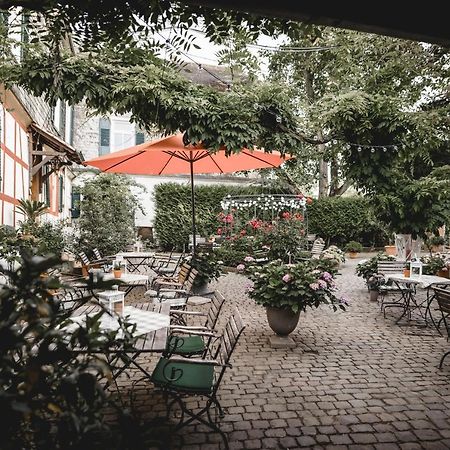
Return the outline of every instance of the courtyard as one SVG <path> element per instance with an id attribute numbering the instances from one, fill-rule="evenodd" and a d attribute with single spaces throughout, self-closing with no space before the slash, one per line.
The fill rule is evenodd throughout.
<path id="1" fill-rule="evenodd" d="M 242 275 L 232 273 L 225 275 L 211 285 L 224 294 L 226 301 L 218 327 L 219 331 L 234 306 L 238 306 L 246 327 L 232 359 L 232 368 L 227 371 L 219 392 L 219 399 L 225 410 L 225 417 L 219 424 L 226 433 L 232 449 L 293 449 L 297 448 L 334 449 L 444 449 L 450 448 L 450 388 L 449 383 L 450 369 L 448 363 L 441 371 L 437 367 L 441 356 L 448 348 L 448 343 L 432 329 L 412 325 L 400 326 L 394 323 L 398 313 L 394 307 L 384 319 L 378 303 L 370 301 L 365 283 L 355 275 L 356 260 L 347 260 L 337 278 L 340 292 L 349 298 L 350 304 L 346 312 L 334 313 L 324 307 L 302 314 L 297 329 L 290 335 L 295 342 L 295 349 L 276 349 L 269 347 L 268 338 L 273 333 L 268 326 L 265 311 L 244 293 L 249 280 Z M 121 394 L 125 399 L 131 391 L 136 399 L 134 407 L 147 421 L 164 411 L 150 384 L 137 380 L 141 375 L 136 371 L 130 378 L 122 377 L 119 381 Z M 188 427 L 164 444 L 174 449 L 220 449 L 220 436 L 201 425 Z M 157 361 L 149 359 L 146 364 L 151 369 Z"/>

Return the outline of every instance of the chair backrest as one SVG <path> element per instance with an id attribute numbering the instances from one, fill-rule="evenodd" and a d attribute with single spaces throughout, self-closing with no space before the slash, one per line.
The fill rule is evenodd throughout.
<path id="1" fill-rule="evenodd" d="M 325 245 L 325 243 L 323 242 L 315 240 L 312 246 L 311 253 L 312 258 L 313 257 L 320 257 L 321 254 L 324 249 Z"/>
<path id="2" fill-rule="evenodd" d="M 81 260 L 83 265 L 88 266 L 90 263 L 89 259 L 85 253 L 83 252 L 79 252 L 79 256 Z"/>
<path id="3" fill-rule="evenodd" d="M 195 280 L 198 274 L 198 270 L 194 269 L 196 268 L 191 268 L 191 269 L 187 278 L 183 284 L 183 288 L 186 292 L 190 292 L 192 291 Z"/>
<path id="4" fill-rule="evenodd" d="M 233 312 L 225 326 L 223 333 L 220 339 L 220 342 L 215 352 L 214 359 L 218 360 L 222 364 L 227 365 L 235 348 L 239 338 L 243 331 L 245 327 L 242 320 L 241 316 L 237 308 L 234 308 Z"/>
<path id="5" fill-rule="evenodd" d="M 442 319 L 446 328 L 448 336 L 450 337 L 450 324 L 447 320 L 450 313 L 450 290 L 446 289 L 438 288 L 434 288 L 434 293 L 436 298 L 442 315 Z"/>
<path id="6" fill-rule="evenodd" d="M 213 295 L 211 301 L 210 308 L 207 314 L 207 318 L 206 320 L 205 327 L 212 330 L 215 328 L 216 324 L 225 301 L 225 299 L 221 292 L 216 290 Z"/>
<path id="7" fill-rule="evenodd" d="M 387 274 L 398 273 L 402 273 L 405 265 L 405 261 L 378 261 L 377 266 L 377 273 L 382 275 Z"/>
<path id="8" fill-rule="evenodd" d="M 100 252 L 97 248 L 94 248 L 93 251 L 94 256 L 96 260 L 100 260 L 103 259 Z"/>
<path id="9" fill-rule="evenodd" d="M 182 284 L 185 282 L 188 277 L 191 270 L 191 265 L 187 262 L 183 262 L 180 267 L 180 269 L 178 273 L 178 282 Z"/>

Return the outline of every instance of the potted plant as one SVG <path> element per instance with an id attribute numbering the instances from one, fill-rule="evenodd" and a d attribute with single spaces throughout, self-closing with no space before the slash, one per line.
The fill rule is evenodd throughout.
<path id="1" fill-rule="evenodd" d="M 199 251 L 192 257 L 186 258 L 190 265 L 199 272 L 194 281 L 194 291 L 197 293 L 201 293 L 210 281 L 220 278 L 221 272 L 221 265 L 214 251 L 208 252 Z"/>
<path id="2" fill-rule="evenodd" d="M 390 256 L 381 252 L 367 260 L 361 261 L 356 267 L 356 274 L 361 277 L 364 278 L 367 284 L 368 279 L 375 274 L 377 274 L 378 261 L 393 261 L 396 259 L 394 256 Z"/>
<path id="3" fill-rule="evenodd" d="M 383 275 L 377 274 L 372 274 L 367 280 L 367 284 L 369 292 L 370 300 L 371 301 L 378 301 L 379 289 L 380 286 L 385 284 L 385 279 Z"/>
<path id="4" fill-rule="evenodd" d="M 339 308 L 343 310 L 348 303 L 346 299 L 337 297 L 335 280 L 332 273 L 321 269 L 321 260 L 312 260 L 301 262 L 297 264 L 285 264 L 280 260 L 275 260 L 261 267 L 253 266 L 249 271 L 249 277 L 253 282 L 253 286 L 248 289 L 249 296 L 262 306 L 266 307 L 267 317 L 270 328 L 278 335 L 285 336 L 292 332 L 297 325 L 301 311 L 305 311 L 309 308 L 318 307 L 322 304 L 330 305 L 335 311 Z"/>
<path id="5" fill-rule="evenodd" d="M 396 245 L 393 244 L 393 241 L 391 235 L 389 235 L 389 244 L 384 246 L 386 255 L 395 256 L 397 255 L 397 250 Z"/>
<path id="6" fill-rule="evenodd" d="M 345 262 L 345 253 L 335 245 L 331 245 L 321 253 L 320 258 L 326 259 L 331 261 L 336 267 L 337 268 L 339 268 L 340 264 Z"/>
<path id="7" fill-rule="evenodd" d="M 445 241 L 444 237 L 440 236 L 432 236 L 427 239 L 425 243 L 431 254 L 434 253 L 442 252 Z"/>
<path id="8" fill-rule="evenodd" d="M 113 273 L 115 278 L 121 278 L 122 274 L 122 266 L 121 262 L 117 261 L 116 260 L 113 264 Z"/>
<path id="9" fill-rule="evenodd" d="M 450 259 L 447 259 L 442 255 L 435 254 L 431 256 L 425 256 L 420 259 L 423 263 L 423 274 L 428 275 L 436 275 L 442 277 L 449 278 Z"/>
<path id="10" fill-rule="evenodd" d="M 359 255 L 357 254 L 363 250 L 363 249 L 362 245 L 358 242 L 354 241 L 351 241 L 346 244 L 345 249 L 349 254 L 349 257 L 352 259 L 356 258 Z"/>

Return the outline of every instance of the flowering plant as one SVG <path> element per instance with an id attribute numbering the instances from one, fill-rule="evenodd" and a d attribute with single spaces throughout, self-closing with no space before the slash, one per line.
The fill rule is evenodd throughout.
<path id="1" fill-rule="evenodd" d="M 295 314 L 299 311 L 304 311 L 309 307 L 318 307 L 322 304 L 330 304 L 335 311 L 339 308 L 345 310 L 348 300 L 336 295 L 336 287 L 334 275 L 330 272 L 320 268 L 320 264 L 314 260 L 306 261 L 295 264 L 283 264 L 281 260 L 276 260 L 261 267 L 252 267 L 249 277 L 253 282 L 253 286 L 248 288 L 248 293 L 259 305 L 291 309 Z"/>
<path id="2" fill-rule="evenodd" d="M 327 259 L 334 260 L 338 263 L 342 263 L 345 262 L 345 253 L 335 245 L 331 245 L 326 249 L 322 252 L 321 257 Z"/>
<path id="3" fill-rule="evenodd" d="M 450 268 L 450 259 L 446 259 L 449 257 L 438 253 L 432 256 L 425 256 L 420 258 L 423 263 L 423 274 L 430 275 L 434 275 L 438 273 L 436 272 L 443 271 L 448 271 Z"/>

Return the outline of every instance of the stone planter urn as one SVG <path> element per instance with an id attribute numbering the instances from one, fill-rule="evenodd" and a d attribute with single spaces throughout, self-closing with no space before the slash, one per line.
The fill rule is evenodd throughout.
<path id="1" fill-rule="evenodd" d="M 290 308 L 283 308 L 271 307 L 267 306 L 266 309 L 268 323 L 270 327 L 277 335 L 282 336 L 286 336 L 290 334 L 296 327 L 299 321 L 300 311 L 294 314 Z"/>

